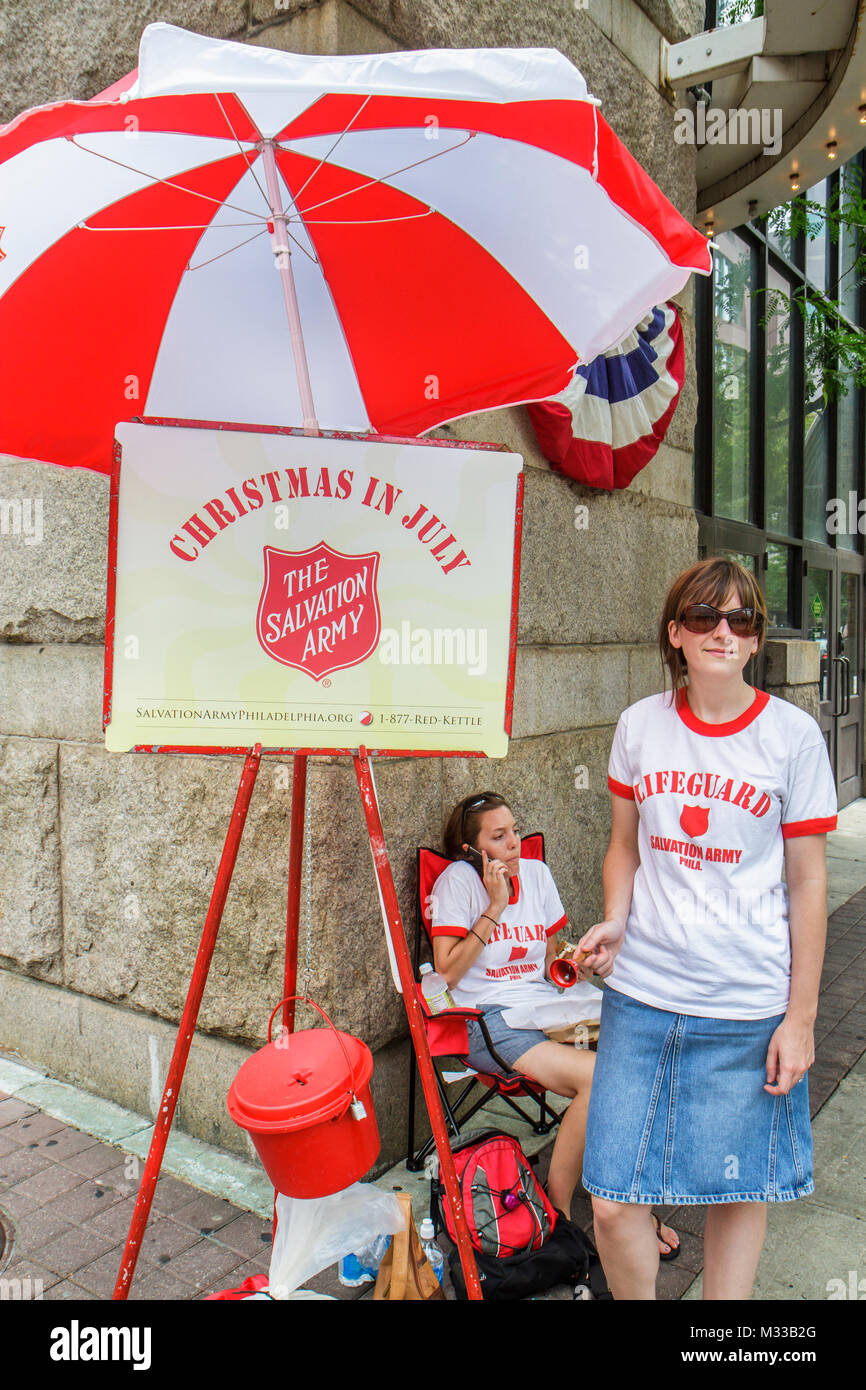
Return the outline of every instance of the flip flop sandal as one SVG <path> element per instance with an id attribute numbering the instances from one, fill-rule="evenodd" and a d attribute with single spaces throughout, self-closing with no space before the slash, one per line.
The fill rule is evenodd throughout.
<path id="1" fill-rule="evenodd" d="M 666 1253 L 659 1251 L 659 1257 L 662 1262 L 669 1262 L 674 1260 L 679 1256 L 681 1247 L 672 1245 Z M 661 1235 L 662 1219 L 653 1212 L 650 1213 L 655 1223 L 657 1239 L 662 1243 L 667 1245 L 671 1244 Z"/>

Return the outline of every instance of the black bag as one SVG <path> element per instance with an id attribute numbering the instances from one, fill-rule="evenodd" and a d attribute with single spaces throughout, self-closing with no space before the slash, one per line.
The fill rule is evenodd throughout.
<path id="1" fill-rule="evenodd" d="M 598 1255 L 590 1239 L 550 1204 L 516 1138 L 493 1129 L 468 1135 L 453 1147 L 461 1198 L 476 1259 L 484 1301 L 523 1299 L 563 1282 L 587 1286 L 595 1298 L 610 1298 Z M 443 1224 L 454 1242 L 455 1230 L 443 1182 L 433 1179 L 431 1205 L 440 1228 Z M 468 1297 L 456 1243 L 449 1255 L 449 1268 L 458 1300 Z"/>

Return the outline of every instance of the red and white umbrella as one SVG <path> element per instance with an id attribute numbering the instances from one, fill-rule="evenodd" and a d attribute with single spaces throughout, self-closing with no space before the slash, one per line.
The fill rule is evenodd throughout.
<path id="1" fill-rule="evenodd" d="M 0 452 L 109 471 L 115 423 L 136 417 L 179 418 L 416 435 L 464 414 L 550 397 L 564 389 L 576 368 L 619 340 L 652 306 L 680 290 L 691 273 L 711 270 L 707 242 L 671 205 L 607 126 L 578 71 L 556 50 L 490 50 L 310 57 L 217 41 L 158 23 L 143 31 L 138 76 L 127 91 L 29 110 L 0 130 L 0 207 L 5 228 L 0 245 Z"/>

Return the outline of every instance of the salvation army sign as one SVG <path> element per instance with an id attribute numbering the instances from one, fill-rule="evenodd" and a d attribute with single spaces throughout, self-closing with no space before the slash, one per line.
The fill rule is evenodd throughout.
<path id="1" fill-rule="evenodd" d="M 333 671 L 359 664 L 375 650 L 382 630 L 376 580 L 380 555 L 344 555 L 323 542 L 301 553 L 264 546 L 265 580 L 257 616 L 257 633 L 263 649 L 275 659 L 312 675 L 318 680 Z"/>
<path id="2" fill-rule="evenodd" d="M 299 431 L 165 424 L 119 424 L 113 488 L 104 728 L 109 751 L 189 749 L 243 751 L 258 743 L 272 751 L 346 751 L 364 744 L 369 750 L 505 755 L 513 672 L 522 459 L 493 446 L 390 440 L 358 436 L 305 436 Z"/>

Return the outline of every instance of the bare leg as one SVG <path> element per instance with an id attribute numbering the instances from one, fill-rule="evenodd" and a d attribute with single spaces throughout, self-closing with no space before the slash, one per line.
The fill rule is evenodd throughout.
<path id="1" fill-rule="evenodd" d="M 559 1124 L 551 1158 L 547 1188 L 552 1203 L 570 1219 L 571 1201 L 582 1172 L 585 1143 L 587 1114 L 595 1057 L 593 1052 L 561 1043 L 550 1042 L 535 1045 L 514 1062 L 514 1068 L 532 1077 L 556 1094 L 575 1097 Z M 661 1240 L 665 1253 L 679 1244 L 678 1237 L 671 1227 L 661 1225 Z M 650 1211 L 645 1208 L 647 1221 L 656 1241 L 656 1227 Z"/>
<path id="2" fill-rule="evenodd" d="M 703 1293 L 704 1300 L 747 1300 L 750 1295 L 766 1232 L 766 1204 L 755 1202 L 736 1202 L 709 1206 L 705 1223 Z"/>
<path id="3" fill-rule="evenodd" d="M 613 1202 L 592 1196 L 596 1242 L 610 1291 L 616 1301 L 655 1300 L 655 1286 L 659 1263 L 659 1250 L 654 1223 L 647 1219 L 648 1214 L 646 1206 Z"/>
<path id="4" fill-rule="evenodd" d="M 566 1216 L 570 1218 L 572 1198 L 582 1171 L 586 1129 L 586 1120 L 595 1056 L 588 1050 L 552 1041 L 535 1045 L 515 1061 L 514 1068 L 530 1076 L 555 1093 L 573 1098 L 557 1129 L 550 1164 L 547 1187 L 551 1203 Z"/>

